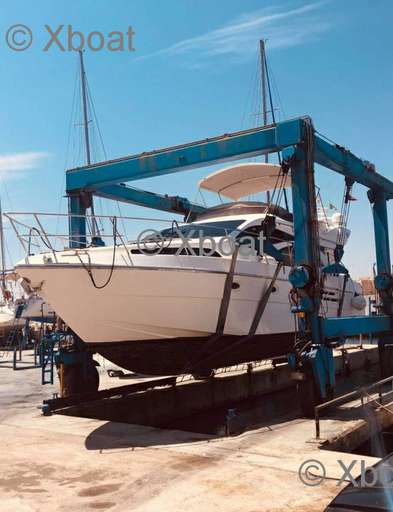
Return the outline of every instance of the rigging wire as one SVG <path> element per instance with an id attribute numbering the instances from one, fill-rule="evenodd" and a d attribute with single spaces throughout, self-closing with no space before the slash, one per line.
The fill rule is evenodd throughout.
<path id="1" fill-rule="evenodd" d="M 242 128 L 249 123 L 245 122 L 246 117 L 252 115 L 250 112 L 260 113 L 258 101 L 260 104 L 260 95 L 258 94 L 259 86 L 258 88 L 259 72 L 259 61 L 258 56 L 255 63 L 254 72 L 251 78 L 250 85 L 251 85 L 247 99 L 241 126 Z M 257 113 L 251 123 L 251 126 L 258 126 L 258 115 Z"/>
<path id="2" fill-rule="evenodd" d="M 341 208 L 341 213 L 340 226 L 337 234 L 336 245 L 343 246 L 346 236 L 346 228 L 348 223 L 351 203 L 352 199 L 351 193 L 353 185 L 352 181 L 346 180 L 345 185 Z"/>
<path id="3" fill-rule="evenodd" d="M 103 155 L 105 161 L 108 158 L 103 136 L 95 106 L 95 103 L 93 97 L 88 79 L 86 78 L 87 94 L 90 110 L 93 115 L 94 125 L 98 133 L 98 137 Z M 126 227 L 124 221 L 123 216 L 119 202 L 120 201 L 115 201 L 124 233 L 126 236 Z M 102 211 L 102 202 L 100 197 L 100 207 Z M 101 223 L 102 230 L 103 229 L 102 222 Z"/>
<path id="4" fill-rule="evenodd" d="M 61 212 L 61 204 L 64 198 L 63 193 L 65 182 L 65 171 L 68 167 L 70 151 L 71 140 L 72 128 L 76 115 L 77 89 L 78 91 L 78 67 L 76 67 L 75 74 L 73 91 L 72 102 L 67 132 L 67 137 L 65 157 L 63 169 L 64 171 L 62 174 L 61 187 L 59 193 L 58 211 Z M 56 223 L 55 232 L 58 233 L 60 219 L 57 216 Z"/>
<path id="5" fill-rule="evenodd" d="M 273 70 L 272 66 L 268 63 L 269 71 L 271 78 L 272 85 L 275 91 L 275 97 L 277 98 L 280 108 L 279 107 L 278 111 L 283 114 L 281 115 L 285 118 L 283 119 L 287 118 L 287 114 L 284 108 L 283 104 L 279 90 L 275 76 L 273 72 Z"/>
<path id="6" fill-rule="evenodd" d="M 88 96 L 89 105 L 95 121 L 95 126 L 97 130 L 99 136 L 100 144 L 101 142 L 101 147 L 104 157 L 105 161 L 107 158 L 107 154 L 105 146 L 103 137 L 98 119 L 92 94 L 88 79 L 86 76 L 86 81 Z"/>
<path id="7" fill-rule="evenodd" d="M 263 65 L 265 66 L 266 78 L 268 91 L 270 108 L 273 124 L 276 124 L 276 119 L 273 101 L 272 93 L 272 89 L 270 75 L 270 66 L 268 66 L 266 55 L 265 56 Z M 282 195 L 284 197 L 285 205 L 286 209 L 289 210 L 288 200 L 286 190 L 284 185 L 286 180 L 284 180 L 282 192 L 279 196 L 280 202 L 277 203 L 277 207 L 280 204 Z M 279 164 L 282 170 L 282 163 L 281 152 L 278 150 L 277 155 Z"/>

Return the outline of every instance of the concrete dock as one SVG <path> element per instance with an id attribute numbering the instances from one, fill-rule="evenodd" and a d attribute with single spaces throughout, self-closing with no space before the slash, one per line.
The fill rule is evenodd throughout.
<path id="1" fill-rule="evenodd" d="M 39 369 L 13 371 L 9 368 L 0 368 L 0 435 L 2 444 L 0 462 L 0 512 L 9 512 L 95 510 L 157 512 L 172 511 L 203 512 L 218 511 L 235 512 L 322 511 L 344 486 L 336 484 L 343 474 L 338 459 L 349 465 L 354 460 L 364 460 L 369 466 L 379 459 L 319 448 L 326 439 L 337 439 L 365 424 L 358 407 L 348 404 L 345 417 L 326 417 L 321 421 L 322 441 L 316 442 L 314 420 L 284 415 L 232 438 L 86 418 L 58 415 L 43 417 L 39 408 L 43 399 L 51 396 L 58 386 L 41 386 Z M 326 469 L 326 478 L 317 486 L 305 485 L 299 477 L 299 467 L 309 459 L 317 459 Z"/>

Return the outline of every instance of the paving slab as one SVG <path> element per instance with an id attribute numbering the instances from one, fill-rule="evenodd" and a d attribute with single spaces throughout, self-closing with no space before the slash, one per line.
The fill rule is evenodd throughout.
<path id="1" fill-rule="evenodd" d="M 48 510 L 53 511 L 89 511 L 93 510 L 151 512 L 179 511 L 196 512 L 234 512 L 323 511 L 325 507 L 341 489 L 337 484 L 342 475 L 342 469 L 337 461 L 341 458 L 347 465 L 356 458 L 364 460 L 371 465 L 380 459 L 320 449 L 314 438 L 314 421 L 299 418 L 288 421 L 284 418 L 234 437 L 220 437 L 175 430 L 163 430 L 151 427 L 60 415 L 42 416 L 39 407 L 42 401 L 57 390 L 57 386 L 40 386 L 40 370 L 35 369 L 15 371 L 0 367 L 0 511 L 25 512 Z M 298 474 L 300 465 L 310 459 L 315 459 L 325 466 L 326 477 L 319 485 L 312 487 L 303 483 Z M 328 427 L 329 435 L 336 434 L 356 424 L 359 419 L 323 420 L 322 429 Z M 310 475 L 316 478 L 318 470 Z"/>

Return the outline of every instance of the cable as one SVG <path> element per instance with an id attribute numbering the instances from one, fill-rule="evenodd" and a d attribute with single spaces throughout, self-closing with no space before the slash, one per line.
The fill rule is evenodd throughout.
<path id="1" fill-rule="evenodd" d="M 90 107 L 91 113 L 92 111 L 94 122 L 95 120 L 94 126 L 96 127 L 104 159 L 107 160 L 107 153 L 106 148 L 104 143 L 104 139 L 102 134 L 98 117 L 95 106 L 95 103 L 93 97 L 88 79 L 86 78 L 87 92 L 88 100 Z M 119 201 L 116 201 L 116 205 L 118 210 L 119 216 L 125 236 L 127 237 L 127 232 L 123 217 L 123 215 L 121 210 Z M 103 226 L 101 221 L 101 229 L 103 232 Z"/>
<path id="2" fill-rule="evenodd" d="M 110 270 L 109 275 L 106 281 L 101 285 L 97 285 L 91 269 L 91 261 L 88 253 L 87 253 L 89 260 L 88 266 L 84 263 L 78 251 L 75 252 L 81 264 L 88 274 L 94 287 L 97 289 L 102 289 L 106 287 L 110 282 L 112 278 L 114 270 L 115 264 L 116 252 L 117 244 L 116 246 L 117 240 L 117 218 L 115 217 L 111 220 L 113 228 L 113 250 L 112 261 Z"/>
<path id="3" fill-rule="evenodd" d="M 252 111 L 253 106 L 256 102 L 256 96 L 258 76 L 259 60 L 258 55 L 256 65 L 254 69 L 254 72 L 250 79 L 250 85 L 248 89 L 244 107 L 243 114 L 241 120 L 241 129 L 246 125 L 246 121 L 248 105 Z"/>
<path id="4" fill-rule="evenodd" d="M 29 257 L 31 255 L 30 251 L 31 243 L 32 232 L 36 232 L 38 236 L 39 237 L 46 248 L 53 253 L 60 252 L 55 249 L 46 241 L 44 237 L 41 233 L 37 228 L 33 226 L 29 229 L 28 240 L 29 238 L 28 249 L 28 255 Z"/>
<path id="5" fill-rule="evenodd" d="M 276 92 L 277 98 L 280 106 L 280 110 L 281 110 L 285 120 L 286 117 L 287 119 L 287 115 L 283 105 L 275 77 L 273 71 L 272 67 L 269 64 L 269 68 L 270 74 L 272 78 L 272 84 Z"/>

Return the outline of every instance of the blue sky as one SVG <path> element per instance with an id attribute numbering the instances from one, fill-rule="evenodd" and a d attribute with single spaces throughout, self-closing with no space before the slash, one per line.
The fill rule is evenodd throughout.
<path id="1" fill-rule="evenodd" d="M 71 123 L 71 138 L 68 144 L 78 55 L 52 46 L 46 53 L 42 49 L 50 38 L 44 26 L 70 25 L 86 34 L 97 29 L 105 34 L 114 31 L 126 31 L 130 24 L 134 31 L 134 52 L 85 51 L 85 64 L 108 157 L 117 157 L 255 126 L 260 106 L 258 84 L 258 38 L 267 38 L 268 57 L 280 98 L 275 94 L 278 119 L 310 114 L 317 129 L 362 157 L 374 162 L 380 172 L 393 179 L 392 165 L 393 115 L 392 86 L 393 81 L 392 42 L 393 3 L 389 0 L 332 0 L 324 2 L 229 0 L 225 2 L 201 0 L 131 1 L 34 1 L 15 0 L 1 3 L 0 46 L 0 117 L 3 129 L 0 141 L 0 191 L 4 210 L 65 212 L 64 187 L 64 169 L 81 162 L 81 127 Z M 374 260 L 373 237 L 370 210 L 363 188 L 356 187 L 353 195 L 359 199 L 352 207 L 350 225 L 353 235 L 348 247 L 346 260 L 355 276 L 369 274 Z M 146 181 L 137 185 L 154 191 L 195 197 L 198 180 L 211 169 L 202 169 Z M 33 43 L 27 51 L 15 52 L 6 47 L 4 35 L 8 28 L 18 22 L 29 26 L 33 33 Z M 343 178 L 318 169 L 317 180 L 325 200 L 340 206 Z M 9 255 L 14 261 L 22 255 L 10 240 Z M 147 213 L 132 207 L 121 207 L 124 214 Z M 113 206 L 102 206 L 104 214 L 113 211 Z M 96 158 L 102 159 L 102 153 L 94 146 Z"/>

